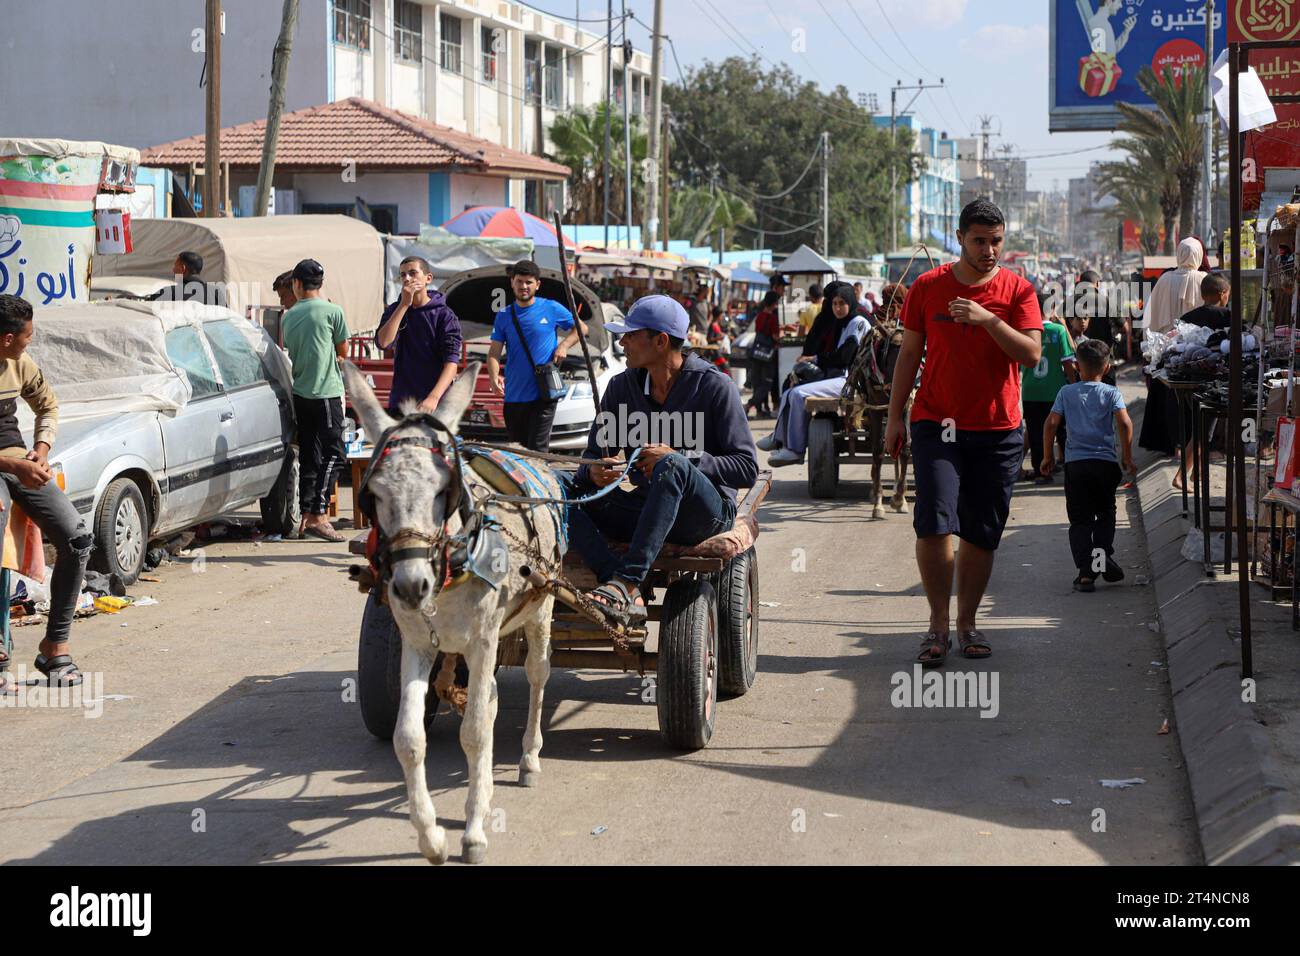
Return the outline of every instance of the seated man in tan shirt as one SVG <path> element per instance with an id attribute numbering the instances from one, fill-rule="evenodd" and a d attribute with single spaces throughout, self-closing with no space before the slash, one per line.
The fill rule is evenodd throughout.
<path id="1" fill-rule="evenodd" d="M 46 634 L 39 647 L 34 666 L 48 677 L 52 686 L 76 686 L 84 680 L 68 652 L 68 637 L 94 539 L 79 514 L 57 484 L 46 460 L 54 439 L 58 418 L 58 404 L 55 395 L 26 349 L 33 337 L 33 310 L 29 303 L 16 295 L 0 294 L 0 509 L 1 535 L 14 499 L 58 552 L 50 587 L 51 595 Z M 33 447 L 27 451 L 17 423 L 16 404 L 20 396 L 36 414 Z M 16 685 L 4 672 L 10 663 L 0 647 L 0 693 L 16 693 Z"/>

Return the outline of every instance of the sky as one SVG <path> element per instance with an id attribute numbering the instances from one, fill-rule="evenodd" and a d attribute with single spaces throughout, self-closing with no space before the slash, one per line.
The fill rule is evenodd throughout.
<path id="1" fill-rule="evenodd" d="M 913 108 L 919 122 L 961 137 L 978 130 L 980 115 L 992 115 L 993 148 L 1012 143 L 1029 162 L 1030 189 L 1066 189 L 1069 178 L 1084 175 L 1093 160 L 1111 158 L 1109 133 L 1048 133 L 1048 0 L 664 0 L 664 32 L 670 37 L 682 69 L 757 51 L 768 63 L 781 63 L 827 90 L 843 84 L 852 95 L 876 93 L 882 112 L 889 111 L 889 89 L 900 79 L 907 85 L 945 81 L 946 91 L 923 92 Z M 600 31 L 607 8 L 603 0 L 536 0 L 529 5 L 557 16 L 589 18 L 582 29 Z M 654 0 L 627 0 L 628 9 L 642 22 L 633 21 L 628 34 L 638 49 L 649 49 Z M 670 49 L 665 51 L 665 78 L 675 81 L 679 75 Z M 616 18 L 624 0 L 615 0 Z"/>

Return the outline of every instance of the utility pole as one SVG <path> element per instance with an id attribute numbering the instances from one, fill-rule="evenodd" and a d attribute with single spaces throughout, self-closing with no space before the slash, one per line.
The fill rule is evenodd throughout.
<path id="1" fill-rule="evenodd" d="M 603 209 L 604 247 L 608 249 L 609 243 L 610 161 L 611 119 L 612 80 L 613 73 L 612 64 L 612 0 L 607 1 L 607 40 L 605 54 L 606 59 L 605 96 L 604 100 L 605 112 L 605 123 L 602 172 L 603 186 Z"/>
<path id="2" fill-rule="evenodd" d="M 824 131 L 821 135 L 822 159 L 822 255 L 830 257 L 829 240 L 829 214 L 828 165 L 830 148 L 828 131 Z"/>
<path id="3" fill-rule="evenodd" d="M 267 214 L 273 178 L 281 115 L 283 111 L 286 76 L 290 58 L 293 32 L 298 13 L 298 0 L 284 0 L 280 33 L 274 49 L 271 87 L 267 121 L 264 138 L 262 161 L 259 171 L 256 189 L 255 215 L 262 216 Z"/>
<path id="4" fill-rule="evenodd" d="M 1205 114 L 1203 132 L 1203 161 L 1204 159 L 1202 198 L 1203 207 L 1202 234 L 1206 239 L 1207 244 L 1213 244 L 1213 185 L 1212 181 L 1213 167 L 1213 130 L 1214 120 L 1210 78 L 1210 70 L 1214 61 L 1214 37 L 1213 24 L 1215 9 L 1215 0 L 1206 0 L 1205 11 L 1206 33 L 1205 37 L 1206 65 L 1204 89 L 1204 104 Z"/>
<path id="5" fill-rule="evenodd" d="M 647 194 L 645 205 L 646 215 L 642 230 L 642 248 L 651 249 L 657 240 L 659 223 L 657 204 L 658 198 L 659 177 L 668 175 L 666 167 L 655 168 L 659 154 L 659 136 L 662 102 L 662 36 L 663 0 L 655 0 L 653 20 L 651 80 L 651 117 L 648 137 L 647 154 L 654 164 L 651 168 L 655 174 L 649 177 L 646 184 Z"/>
<path id="6" fill-rule="evenodd" d="M 631 249 L 632 189 L 632 159 L 630 145 L 630 118 L 632 45 L 627 36 L 627 21 L 626 0 L 622 0 L 621 21 L 622 26 L 623 76 L 623 108 L 625 164 L 625 202 L 624 233 L 626 237 L 626 248 Z"/>
<path id="7" fill-rule="evenodd" d="M 886 252 L 893 252 L 897 247 L 897 221 L 898 217 L 897 204 L 897 159 L 892 153 L 892 148 L 896 146 L 896 133 L 897 121 L 900 115 L 905 115 L 923 92 L 929 89 L 942 89 L 945 81 L 941 78 L 939 84 L 926 84 L 922 79 L 914 86 L 904 86 L 900 79 L 891 90 L 891 117 L 890 121 L 891 143 L 891 186 L 890 209 L 891 248 Z M 900 113 L 897 108 L 897 94 L 904 91 L 914 91 L 913 97 Z"/>
<path id="8" fill-rule="evenodd" d="M 207 73 L 207 85 L 205 105 L 205 161 L 204 165 L 203 214 L 206 218 L 221 216 L 220 162 L 221 66 L 221 31 L 222 19 L 221 0 L 206 0 L 205 32 L 204 36 Z"/>
<path id="9" fill-rule="evenodd" d="M 661 216 L 662 226 L 662 251 L 668 252 L 670 227 L 669 208 L 669 192 L 670 184 L 668 176 L 671 138 L 670 133 L 670 112 L 666 107 L 663 111 L 662 152 L 663 159 L 662 164 L 662 212 Z"/>

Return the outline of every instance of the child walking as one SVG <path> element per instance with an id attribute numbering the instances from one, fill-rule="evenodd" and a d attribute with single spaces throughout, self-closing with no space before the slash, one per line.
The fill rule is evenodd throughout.
<path id="1" fill-rule="evenodd" d="M 1122 478 L 1120 454 L 1124 473 L 1134 472 L 1131 448 L 1133 427 L 1119 389 L 1102 381 L 1110 366 L 1110 346 L 1099 340 L 1087 340 L 1078 344 L 1077 357 L 1080 381 L 1060 389 L 1044 427 L 1042 473 L 1050 476 L 1053 464 L 1051 451 L 1060 423 L 1066 423 L 1065 490 L 1071 551 L 1078 573 L 1073 583 L 1075 590 L 1092 593 L 1098 575 L 1108 582 L 1118 582 L 1124 578 L 1124 571 L 1113 559 L 1116 516 L 1115 494 Z M 1116 453 L 1115 432 L 1120 436 L 1120 453 Z"/>

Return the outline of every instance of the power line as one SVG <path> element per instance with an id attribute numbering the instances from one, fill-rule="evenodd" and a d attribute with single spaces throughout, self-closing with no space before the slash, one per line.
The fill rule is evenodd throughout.
<path id="1" fill-rule="evenodd" d="M 900 44 L 911 59 L 921 68 L 924 73 L 928 73 L 934 75 L 933 71 L 929 70 L 912 52 L 895 26 L 885 10 L 881 0 L 876 0 L 876 4 L 890 29 L 898 40 Z"/>
<path id="2" fill-rule="evenodd" d="M 846 4 L 863 29 L 874 44 L 880 49 L 882 53 L 901 73 L 906 72 L 905 68 L 894 59 L 887 50 L 876 38 L 868 25 L 858 12 L 852 0 L 845 0 Z M 829 19 L 834 23 L 834 18 L 826 11 Z M 822 0 L 817 0 L 820 7 Z"/>

